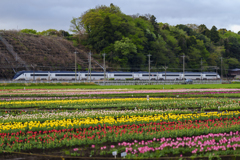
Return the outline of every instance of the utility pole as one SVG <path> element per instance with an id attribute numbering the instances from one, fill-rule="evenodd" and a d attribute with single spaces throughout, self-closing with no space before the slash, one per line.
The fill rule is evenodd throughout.
<path id="1" fill-rule="evenodd" d="M 223 73 L 222 68 L 223 70 L 222 62 L 222 58 L 224 57 L 220 57 L 221 59 L 221 81 L 223 78 Z"/>
<path id="2" fill-rule="evenodd" d="M 77 51 L 74 52 L 75 54 L 75 83 L 77 78 L 76 77 L 77 77 L 76 74 L 77 70 L 76 72 L 76 57 Z"/>
<path id="3" fill-rule="evenodd" d="M 152 55 L 148 54 L 147 56 L 149 57 L 149 84 L 150 82 L 150 56 Z"/>
<path id="4" fill-rule="evenodd" d="M 185 60 L 185 55 L 184 55 L 180 57 L 183 57 L 183 81 L 185 76 L 184 74 L 185 66 L 185 62 L 184 58 Z"/>
<path id="5" fill-rule="evenodd" d="M 216 70 L 216 80 L 217 78 L 217 69 L 218 69 L 220 68 L 216 66 L 215 68 Z"/>
<path id="6" fill-rule="evenodd" d="M 31 64 L 31 65 L 33 68 L 33 80 L 35 83 L 35 66 Z"/>
<path id="7" fill-rule="evenodd" d="M 90 50 L 89 57 L 89 63 L 90 75 L 90 83 L 91 81 L 91 52 Z"/>
<path id="8" fill-rule="evenodd" d="M 169 68 L 165 65 L 166 66 L 161 68 L 165 69 L 165 81 L 166 79 L 166 70 Z"/>
<path id="9" fill-rule="evenodd" d="M 105 59 L 106 53 L 103 53 L 104 59 L 104 86 L 105 84 L 106 76 L 106 72 Z"/>
<path id="10" fill-rule="evenodd" d="M 202 79 L 202 57 L 201 59 L 201 81 Z"/>

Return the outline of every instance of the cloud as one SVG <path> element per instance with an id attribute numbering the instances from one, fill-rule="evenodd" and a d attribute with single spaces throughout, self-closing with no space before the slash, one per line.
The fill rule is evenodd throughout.
<path id="1" fill-rule="evenodd" d="M 234 31 L 232 32 L 238 33 L 240 30 L 240 25 L 230 25 L 229 28 L 229 30 Z"/>
<path id="2" fill-rule="evenodd" d="M 198 25 L 205 24 L 210 29 L 214 24 L 218 29 L 223 28 L 236 32 L 240 23 L 238 7 L 240 6 L 240 0 L 203 0 L 199 1 L 195 0 L 120 0 L 87 0 L 89 1 L 81 0 L 10 0 L 1 0 L 0 13 L 0 29 L 17 29 L 17 25 L 19 29 L 27 28 L 31 28 L 39 31 L 46 30 L 51 28 L 59 30 L 61 29 L 68 30 L 69 28 L 72 17 L 79 17 L 83 13 L 89 9 L 94 8 L 98 5 L 105 5 L 109 6 L 111 2 L 115 5 L 119 6 L 123 13 L 130 15 L 139 13 L 140 15 L 151 14 L 156 17 L 158 22 L 169 23 L 170 25 L 185 24 L 193 23 Z"/>

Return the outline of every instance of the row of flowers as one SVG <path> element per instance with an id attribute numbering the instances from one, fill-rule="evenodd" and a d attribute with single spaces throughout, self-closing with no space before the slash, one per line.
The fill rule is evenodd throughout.
<path id="1" fill-rule="evenodd" d="M 188 94 L 193 95 L 198 95 L 205 94 L 203 95 L 208 94 L 235 94 L 240 93 L 240 91 L 223 91 L 225 92 L 221 91 L 217 91 L 219 92 L 192 92 L 178 93 L 173 93 L 171 94 L 178 95 L 190 95 Z"/>
<path id="2" fill-rule="evenodd" d="M 7 114 L 9 112 L 6 112 L 7 115 L 1 118 L 0 122 L 2 123 L 13 122 L 21 122 L 38 121 L 43 122 L 48 120 L 52 120 L 73 119 L 77 119 L 89 117 L 89 118 L 104 117 L 108 116 L 116 118 L 118 117 L 135 116 L 141 116 L 145 115 L 146 116 L 158 114 L 188 114 L 192 113 L 192 111 L 186 110 L 180 110 L 176 109 L 174 110 L 168 109 L 163 111 L 163 110 L 142 109 L 136 109 L 132 110 L 121 110 L 123 111 L 107 110 L 87 111 L 59 111 L 52 112 L 47 111 L 40 113 L 33 114 L 36 112 L 34 111 L 21 111 L 26 113 L 25 114 L 19 115 L 11 115 Z M 32 113 L 29 112 L 34 112 Z"/>
<path id="3" fill-rule="evenodd" d="M 93 99 L 63 100 L 51 100 L 29 101 L 18 101 L 0 102 L 0 108 L 23 108 L 30 107 L 35 108 L 58 109 L 103 109 L 107 108 L 120 110 L 123 109 L 150 109 L 148 108 L 155 109 L 188 109 L 188 108 L 201 110 L 199 109 L 212 108 L 217 109 L 220 107 L 222 107 L 231 105 L 240 106 L 240 100 L 219 99 L 199 98 L 189 98 L 185 99 L 181 98 L 151 98 L 148 100 L 145 98 L 117 98 L 115 99 Z"/>
<path id="4" fill-rule="evenodd" d="M 184 141 L 198 141 L 203 139 L 201 138 L 213 138 L 216 136 L 210 135 L 205 137 L 200 135 L 212 133 L 214 134 L 218 134 L 220 138 L 222 136 L 226 136 L 226 134 L 220 134 L 218 133 L 233 132 L 237 133 L 230 133 L 230 135 L 235 136 L 239 134 L 238 132 L 240 128 L 240 120 L 235 118 L 235 119 L 196 121 L 192 122 L 190 121 L 182 123 L 183 122 L 173 122 L 165 123 L 167 122 L 157 123 L 147 123 L 136 125 L 107 126 L 103 127 L 99 126 L 86 128 L 68 129 L 44 131 L 34 131 L 22 132 L 22 131 L 9 134 L 5 133 L 0 133 L 0 150 L 9 150 L 18 151 L 34 149 L 42 149 L 57 148 L 65 146 L 73 147 L 75 146 L 94 145 L 112 142 L 118 142 L 137 140 L 146 142 L 146 140 L 153 139 L 157 140 L 158 139 L 162 141 L 162 143 L 168 141 L 172 138 L 176 138 L 178 142 L 175 146 Z M 198 144 L 199 149 L 204 145 Z M 221 141 L 220 140 L 219 144 L 227 142 Z M 165 138 L 171 137 L 170 139 L 166 139 L 163 141 L 165 136 Z M 194 152 L 200 151 L 195 148 Z M 133 147 L 130 145 L 128 144 L 128 147 Z M 199 136 L 197 138 L 192 136 Z M 185 137 L 192 137 L 190 138 L 183 138 Z M 140 152 L 145 153 L 143 150 Z"/>
<path id="5" fill-rule="evenodd" d="M 94 126 L 102 125 L 100 126 L 106 125 L 110 126 L 114 125 L 131 124 L 138 124 L 152 122 L 175 122 L 179 121 L 183 122 L 186 120 L 193 120 L 191 121 L 198 120 L 202 120 L 220 118 L 229 118 L 238 117 L 240 116 L 240 112 L 236 111 L 232 111 L 228 112 L 219 112 L 221 113 L 215 112 L 204 113 L 188 114 L 165 114 L 143 115 L 130 115 L 132 116 L 126 115 L 127 116 L 122 115 L 121 117 L 119 116 L 113 117 L 115 116 L 110 116 L 91 118 L 87 117 L 87 118 L 70 119 L 54 120 L 47 120 L 43 122 L 37 121 L 39 120 L 27 122 L 13 122 L 1 123 L 0 126 L 0 132 L 5 133 L 9 133 L 19 131 L 21 130 L 24 131 L 30 130 L 35 131 L 46 130 L 57 129 L 74 128 Z"/>
<path id="6" fill-rule="evenodd" d="M 32 106 L 33 105 L 37 106 L 43 104 L 46 106 L 54 104 L 62 105 L 67 104 L 91 104 L 106 103 L 110 103 L 127 102 L 137 102 L 146 101 L 146 98 L 116 98 L 112 99 L 86 99 L 68 100 L 50 100 L 30 101 L 14 101 L 4 102 L 0 102 L 0 106 L 13 105 L 11 106 L 18 105 L 23 105 L 27 106 L 28 105 Z M 171 98 L 150 98 L 151 101 L 171 100 L 174 100 Z"/>
<path id="7" fill-rule="evenodd" d="M 240 89 L 163 89 L 165 88 L 158 90 L 126 90 L 124 91 L 120 90 L 108 91 L 110 90 L 102 91 L 102 89 L 98 91 L 99 90 L 92 90 L 84 91 L 76 89 L 59 89 L 35 90 L 27 90 L 21 89 L 23 90 L 16 90 L 19 92 L 14 92 L 14 93 L 11 91 L 17 91 L 15 90 L 2 90 L 2 94 L 9 95 L 13 94 L 12 95 L 21 93 L 26 94 L 46 94 L 44 95 L 53 94 L 61 94 L 59 93 L 66 95 L 86 95 L 93 94 L 91 95 L 108 94 L 127 94 L 132 93 L 130 94 L 147 93 L 164 93 L 183 92 L 213 92 L 232 91 L 240 91 Z M 38 91 L 40 92 L 35 92 Z M 1 91 L 0 94 L 1 96 Z M 12 92 L 9 92 L 10 91 Z"/>
<path id="8" fill-rule="evenodd" d="M 10 98 L 0 98 L 0 101 L 18 101 L 16 100 L 21 101 L 25 100 L 24 101 L 26 100 L 29 101 L 36 100 L 34 101 L 43 100 L 54 100 L 58 99 L 59 100 L 74 99 L 82 99 L 82 97 L 14 97 Z"/>
<path id="9" fill-rule="evenodd" d="M 93 151 L 99 150 L 100 154 L 106 150 L 115 151 L 121 150 L 119 151 L 124 151 L 128 154 L 126 158 L 148 157 L 151 152 L 152 156 L 156 157 L 160 156 L 158 151 L 161 151 L 161 156 L 175 155 L 173 153 L 181 153 L 183 150 L 185 154 L 192 153 L 194 158 L 199 153 L 209 152 L 216 151 L 225 151 L 231 149 L 235 150 L 240 147 L 240 144 L 238 144 L 240 141 L 240 134 L 237 130 L 237 132 L 223 133 L 219 133 L 215 134 L 211 133 L 206 135 L 195 136 L 189 137 L 165 138 L 166 137 L 160 138 L 154 138 L 151 140 L 145 140 L 147 141 L 141 140 L 142 141 L 135 140 L 131 142 L 126 142 L 118 143 L 118 145 L 111 144 L 107 146 L 102 146 L 98 148 L 94 145 L 91 146 Z M 179 155 L 182 157 L 182 154 Z M 122 149 L 125 148 L 125 150 Z"/>

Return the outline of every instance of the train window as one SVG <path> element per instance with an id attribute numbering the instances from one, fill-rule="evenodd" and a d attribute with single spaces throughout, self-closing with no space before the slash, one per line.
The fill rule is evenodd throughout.
<path id="1" fill-rule="evenodd" d="M 74 76 L 76 75 L 74 74 L 57 74 L 54 76 Z M 79 75 L 77 74 L 76 74 L 77 77 Z"/>
<path id="2" fill-rule="evenodd" d="M 218 76 L 216 75 L 205 75 L 208 76 Z"/>
<path id="3" fill-rule="evenodd" d="M 178 75 L 166 75 L 167 76 L 180 76 Z M 165 75 L 164 75 L 164 76 L 165 76 Z"/>
<path id="4" fill-rule="evenodd" d="M 29 76 L 49 76 L 46 74 L 32 74 Z"/>
<path id="5" fill-rule="evenodd" d="M 104 76 L 104 74 L 91 74 L 91 76 Z M 90 74 L 85 74 L 85 76 L 90 76 Z"/>
<path id="6" fill-rule="evenodd" d="M 132 76 L 132 74 L 114 74 L 114 76 L 123 76 L 127 77 L 128 76 Z"/>
<path id="7" fill-rule="evenodd" d="M 184 75 L 187 76 L 202 76 L 200 75 Z"/>
<path id="8" fill-rule="evenodd" d="M 149 74 L 144 74 L 141 76 L 149 76 L 149 75 Z M 150 76 L 156 76 L 158 75 L 153 74 L 155 75 L 151 74 L 150 73 Z"/>

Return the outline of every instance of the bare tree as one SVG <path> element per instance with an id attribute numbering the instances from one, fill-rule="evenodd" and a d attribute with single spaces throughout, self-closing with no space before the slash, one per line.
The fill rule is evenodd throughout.
<path id="1" fill-rule="evenodd" d="M 73 19 L 71 21 L 70 29 L 68 29 L 72 32 L 76 34 L 83 35 L 85 32 L 84 24 L 81 22 L 81 17 L 77 18 L 73 17 Z"/>

